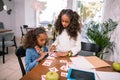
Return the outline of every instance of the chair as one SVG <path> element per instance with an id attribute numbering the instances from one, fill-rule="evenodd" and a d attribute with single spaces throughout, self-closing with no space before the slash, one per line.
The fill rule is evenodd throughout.
<path id="1" fill-rule="evenodd" d="M 0 46 L 2 49 L 1 50 L 3 51 L 0 51 L 1 56 L 2 54 L 3 59 L 3 63 L 5 63 L 5 45 L 4 38 L 0 37 L 0 41 L 3 41 L 1 42 L 0 42 Z"/>
<path id="2" fill-rule="evenodd" d="M 4 29 L 4 25 L 1 21 L 0 24 L 0 29 Z"/>
<path id="3" fill-rule="evenodd" d="M 12 33 L 1 33 L 0 36 L 0 43 L 1 51 L 0 52 L 3 56 L 3 63 L 5 63 L 5 54 L 8 53 L 8 47 L 16 46 L 14 47 L 17 48 L 16 40 L 14 34 L 15 33 L 10 32 Z M 6 48 L 6 53 L 5 51 Z"/>
<path id="4" fill-rule="evenodd" d="M 96 55 L 101 49 L 100 46 L 94 43 L 91 43 L 81 42 L 81 50 L 78 54 L 78 55 L 87 56 L 93 56 L 95 52 Z"/>
<path id="5" fill-rule="evenodd" d="M 25 34 L 22 26 L 20 26 L 21 34 L 21 42 L 22 44 L 22 40 Z"/>
<path id="6" fill-rule="evenodd" d="M 28 25 L 22 25 L 24 26 L 20 26 L 21 34 L 21 42 L 22 44 L 22 40 L 25 34 L 24 30 L 25 28 L 27 33 L 28 30 L 27 29 Z"/>
<path id="7" fill-rule="evenodd" d="M 21 34 L 21 41 L 22 43 L 22 39 L 24 35 L 23 28 L 24 27 L 20 26 Z"/>
<path id="8" fill-rule="evenodd" d="M 25 57 L 25 54 L 26 50 L 22 47 L 24 46 L 20 46 L 16 49 L 15 53 L 17 57 L 19 64 L 21 69 L 22 75 L 23 76 L 26 74 L 24 66 L 22 61 L 22 57 Z"/>
<path id="9" fill-rule="evenodd" d="M 27 31 L 28 25 L 23 25 L 23 28 L 26 29 L 26 33 L 28 31 L 28 29 Z"/>
<path id="10" fill-rule="evenodd" d="M 3 5 L 4 7 L 4 1 L 2 0 L 0 0 L 0 11 L 4 10 Z"/>

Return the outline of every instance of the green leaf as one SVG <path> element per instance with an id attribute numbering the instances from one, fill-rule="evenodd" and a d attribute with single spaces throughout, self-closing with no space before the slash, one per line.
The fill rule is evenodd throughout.
<path id="1" fill-rule="evenodd" d="M 114 30 L 118 24 L 116 23 L 118 22 L 116 22 L 111 19 L 109 19 L 109 20 L 102 23 L 99 23 L 92 21 L 91 24 L 88 25 L 87 34 L 87 38 L 88 38 L 93 42 L 97 44 L 101 47 L 101 50 L 96 56 L 100 57 L 101 56 L 102 58 L 103 54 L 102 52 L 103 52 L 105 48 L 112 48 L 113 44 L 113 42 L 110 42 L 111 35 L 110 37 L 110 35 Z"/>

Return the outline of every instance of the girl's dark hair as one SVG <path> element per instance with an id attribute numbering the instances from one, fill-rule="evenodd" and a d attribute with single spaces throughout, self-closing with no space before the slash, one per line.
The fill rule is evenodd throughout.
<path id="1" fill-rule="evenodd" d="M 66 29 L 67 29 L 67 32 L 69 36 L 75 40 L 76 40 L 78 33 L 79 32 L 81 32 L 80 17 L 76 12 L 75 12 L 70 9 L 63 9 L 58 16 L 58 17 L 54 25 L 56 30 L 57 33 L 58 31 L 58 34 L 61 34 L 64 29 L 64 28 L 61 22 L 62 22 L 61 19 L 62 15 L 66 14 L 70 19 L 70 23 Z"/>
<path id="2" fill-rule="evenodd" d="M 27 32 L 23 41 L 23 44 L 24 48 L 28 48 L 33 47 L 37 45 L 37 37 L 39 34 L 46 33 L 45 29 L 43 28 L 45 27 L 38 27 L 40 28 L 36 28 L 31 30 Z"/>

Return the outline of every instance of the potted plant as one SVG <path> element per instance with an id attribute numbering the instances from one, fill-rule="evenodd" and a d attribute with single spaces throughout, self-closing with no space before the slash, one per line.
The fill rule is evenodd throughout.
<path id="1" fill-rule="evenodd" d="M 107 19 L 109 20 L 102 23 L 98 23 L 93 21 L 87 26 L 89 26 L 87 30 L 87 39 L 88 39 L 93 42 L 99 45 L 101 48 L 100 52 L 96 53 L 96 57 L 97 56 L 101 58 L 103 58 L 103 54 L 107 52 L 111 49 L 113 48 L 114 44 L 114 43 L 110 41 L 112 32 L 113 32 L 117 25 L 117 22 L 116 22 L 111 19 Z"/>
<path id="2" fill-rule="evenodd" d="M 50 30 L 52 26 L 52 24 L 48 24 L 48 29 Z"/>

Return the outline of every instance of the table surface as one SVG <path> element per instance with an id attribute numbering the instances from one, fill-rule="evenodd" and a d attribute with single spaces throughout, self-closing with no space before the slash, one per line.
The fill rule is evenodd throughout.
<path id="1" fill-rule="evenodd" d="M 44 66 L 42 65 L 45 60 L 42 61 L 34 68 L 19 80 L 41 80 L 41 75 L 45 75 L 49 70 L 49 68 L 56 67 L 58 70 L 57 74 L 58 73 L 59 74 L 60 78 L 59 80 L 68 80 L 64 77 L 61 77 L 60 74 L 61 76 L 61 72 L 66 72 L 68 71 L 63 71 L 59 68 L 62 66 L 66 64 L 67 63 L 60 63 L 60 60 L 68 60 L 66 61 L 71 62 L 70 58 L 68 57 L 58 57 L 54 59 L 50 66 Z M 98 71 L 106 71 L 109 72 L 107 71 L 113 72 L 113 71 L 112 67 L 106 67 L 102 68 L 95 69 Z M 108 64 L 112 65 L 112 62 L 108 61 L 105 62 L 110 63 Z"/>
<path id="2" fill-rule="evenodd" d="M 7 29 L 0 29 L 0 33 L 2 33 L 11 31 L 13 30 Z"/>

